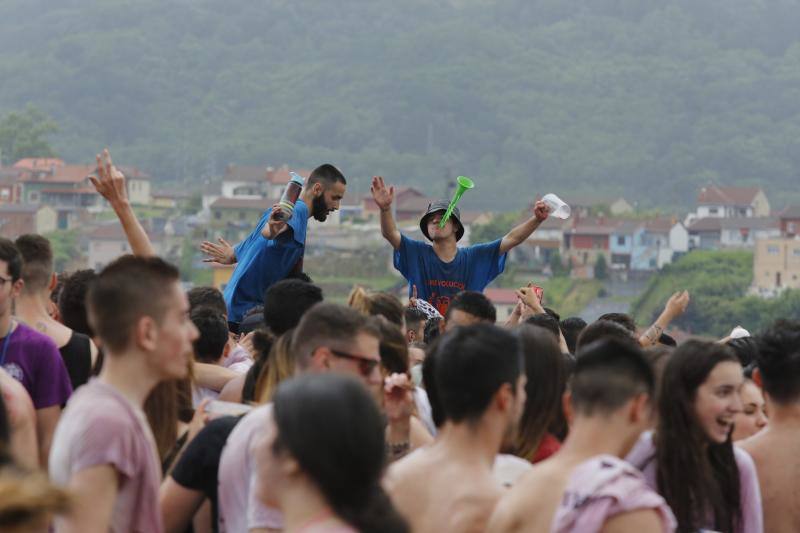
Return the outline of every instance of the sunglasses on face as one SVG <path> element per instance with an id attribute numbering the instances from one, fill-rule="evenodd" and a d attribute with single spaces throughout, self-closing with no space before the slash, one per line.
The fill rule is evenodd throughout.
<path id="1" fill-rule="evenodd" d="M 369 358 L 368 357 L 332 349 L 329 348 L 329 351 L 338 357 L 351 360 L 357 362 L 360 374 L 365 377 L 370 376 L 375 370 L 380 363 L 380 361 Z"/>

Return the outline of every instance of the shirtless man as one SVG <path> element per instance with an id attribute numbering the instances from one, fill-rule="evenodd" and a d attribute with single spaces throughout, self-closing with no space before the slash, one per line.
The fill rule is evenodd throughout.
<path id="1" fill-rule="evenodd" d="M 503 490 L 492 474 L 492 467 L 505 437 L 515 429 L 525 401 L 525 377 L 521 349 L 515 337 L 507 331 L 490 324 L 477 324 L 467 328 L 460 328 L 446 334 L 441 340 L 431 360 L 433 367 L 429 375 L 435 380 L 437 401 L 446 414 L 447 420 L 441 428 L 436 442 L 427 448 L 422 448 L 391 466 L 384 483 L 395 505 L 416 533 L 458 533 L 483 532 L 489 517 Z"/>
<path id="2" fill-rule="evenodd" d="M 638 348 L 614 339 L 606 339 L 589 346 L 578 357 L 570 392 L 565 397 L 566 407 L 574 416 L 569 435 L 560 450 L 552 458 L 534 466 L 498 504 L 487 529 L 491 533 L 594 531 L 613 532 L 674 531 L 674 519 L 663 498 L 647 487 L 645 479 L 640 472 L 622 460 L 641 434 L 650 425 L 654 384 L 653 372 Z"/>
<path id="3" fill-rule="evenodd" d="M 762 497 L 764 524 L 764 531 L 770 533 L 795 532 L 800 530 L 800 497 L 797 492 L 797 485 L 800 461 L 796 451 L 797 436 L 800 431 L 800 321 L 778 323 L 758 339 L 759 348 L 756 354 L 757 367 L 753 375 L 754 381 L 762 387 L 769 417 L 766 428 L 739 444 L 751 455 L 756 464 Z"/>

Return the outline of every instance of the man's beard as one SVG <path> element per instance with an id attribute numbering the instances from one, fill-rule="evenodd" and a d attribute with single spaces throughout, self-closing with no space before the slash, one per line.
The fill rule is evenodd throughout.
<path id="1" fill-rule="evenodd" d="M 312 208 L 313 218 L 318 221 L 323 222 L 327 219 L 328 213 L 328 208 L 326 204 L 324 199 L 324 195 L 320 195 L 312 200 Z"/>

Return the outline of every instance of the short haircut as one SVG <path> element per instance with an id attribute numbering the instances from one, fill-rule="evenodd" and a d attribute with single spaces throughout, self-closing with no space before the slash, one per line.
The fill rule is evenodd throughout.
<path id="1" fill-rule="evenodd" d="M 11 277 L 12 282 L 18 281 L 21 277 L 23 261 L 21 254 L 12 241 L 8 239 L 0 237 L 0 260 L 7 264 L 8 273 Z"/>
<path id="2" fill-rule="evenodd" d="M 545 307 L 543 308 L 546 314 L 552 317 L 559 323 L 561 319 L 559 313 L 556 312 L 556 311 L 549 307 Z"/>
<path id="3" fill-rule="evenodd" d="M 800 321 L 787 321 L 783 320 L 775 323 L 758 337 L 758 349 L 755 355 L 758 368 L 761 374 L 763 388 L 772 400 L 779 404 L 787 404 L 800 401 Z"/>
<path id="4" fill-rule="evenodd" d="M 179 272 L 174 266 L 157 257 L 139 257 L 127 255 L 117 259 L 104 268 L 95 280 L 91 283 L 87 297 L 89 322 L 97 335 L 110 350 L 119 352 L 129 347 L 135 325 L 144 316 L 151 316 L 156 322 L 161 323 L 168 306 L 167 302 L 172 295 L 169 290 L 171 285 L 179 281 Z"/>
<path id="5" fill-rule="evenodd" d="M 585 327 L 578 338 L 576 348 L 577 352 L 581 351 L 582 347 L 592 343 L 604 337 L 611 337 L 634 344 L 638 344 L 631 331 L 616 322 L 608 320 L 598 320 Z"/>
<path id="6" fill-rule="evenodd" d="M 734 351 L 742 366 L 746 367 L 752 364 L 756 361 L 759 347 L 757 339 L 753 337 L 744 337 L 728 340 L 727 345 Z"/>
<path id="7" fill-rule="evenodd" d="M 22 278 L 25 283 L 23 290 L 29 293 L 37 293 L 47 288 L 51 280 L 54 268 L 52 247 L 49 240 L 41 235 L 33 234 L 26 234 L 17 238 L 15 244 L 23 259 Z"/>
<path id="8" fill-rule="evenodd" d="M 633 319 L 630 315 L 623 313 L 618 313 L 615 312 L 611 313 L 607 313 L 600 316 L 597 320 L 607 320 L 619 324 L 632 333 L 636 333 L 636 327 L 635 323 Z"/>
<path id="9" fill-rule="evenodd" d="M 226 318 L 215 309 L 210 307 L 198 307 L 191 311 L 190 318 L 200 333 L 198 337 L 193 343 L 195 358 L 197 361 L 205 363 L 215 363 L 219 361 L 222 356 L 229 337 Z"/>
<path id="10" fill-rule="evenodd" d="M 214 309 L 220 314 L 227 317 L 227 307 L 222 293 L 218 288 L 207 286 L 193 288 L 187 292 L 187 296 L 189 304 L 191 310 L 201 307 L 205 307 Z"/>
<path id="11" fill-rule="evenodd" d="M 404 311 L 404 317 L 407 330 L 414 330 L 418 329 L 420 325 L 427 323 L 427 315 L 420 309 L 416 307 L 407 307 Z"/>
<path id="12" fill-rule="evenodd" d="M 574 354 L 576 350 L 577 341 L 580 334 L 587 325 L 586 321 L 579 317 L 569 317 L 560 322 L 560 327 L 568 347 L 570 353 Z"/>
<path id="13" fill-rule="evenodd" d="M 307 181 L 306 186 L 310 186 L 316 183 L 321 183 L 327 186 L 338 182 L 346 185 L 347 182 L 343 174 L 334 166 L 330 164 L 322 164 L 312 171 Z"/>
<path id="14" fill-rule="evenodd" d="M 441 332 L 440 327 L 443 319 L 439 317 L 435 317 L 428 320 L 425 326 L 423 338 L 424 343 L 428 345 L 438 338 Z"/>
<path id="15" fill-rule="evenodd" d="M 455 295 L 448 306 L 447 313 L 447 319 L 453 310 L 460 310 L 486 322 L 493 323 L 496 321 L 496 309 L 489 299 L 482 293 L 475 291 L 462 291 Z"/>
<path id="16" fill-rule="evenodd" d="M 86 306 L 86 299 L 90 283 L 97 277 L 97 273 L 91 269 L 77 270 L 66 278 L 59 296 L 58 303 L 62 323 L 74 331 L 93 337 L 94 333 L 88 321 L 88 314 Z"/>
<path id="17" fill-rule="evenodd" d="M 434 377 L 437 401 L 443 410 L 447 419 L 455 423 L 476 422 L 481 418 L 489 406 L 493 397 L 503 384 L 510 383 L 512 391 L 516 391 L 517 380 L 524 371 L 523 355 L 518 339 L 509 331 L 490 324 L 476 324 L 469 327 L 459 327 L 445 334 L 437 343 L 435 351 Z"/>
<path id="18" fill-rule="evenodd" d="M 590 416 L 597 414 L 609 414 L 620 408 L 628 401 L 639 394 L 645 393 L 654 401 L 655 379 L 653 371 L 641 349 L 630 343 L 607 337 L 582 348 L 576 363 L 571 383 L 571 402 L 575 412 Z"/>
<path id="19" fill-rule="evenodd" d="M 523 323 L 540 327 L 555 335 L 556 340 L 560 339 L 560 329 L 558 321 L 553 317 L 546 313 L 541 313 L 528 316 Z"/>
<path id="20" fill-rule="evenodd" d="M 304 314 L 293 333 L 291 345 L 298 364 L 302 369 L 309 365 L 313 351 L 322 346 L 348 346 L 352 344 L 358 334 L 365 334 L 370 335 L 380 340 L 381 336 L 375 319 L 364 315 L 353 309 L 342 305 L 322 302 L 317 304 Z"/>
<path id="21" fill-rule="evenodd" d="M 298 279 L 284 279 L 272 285 L 265 291 L 263 315 L 265 324 L 277 337 L 288 331 L 296 327 L 305 313 L 314 305 L 323 301 L 323 292 L 318 286 Z"/>

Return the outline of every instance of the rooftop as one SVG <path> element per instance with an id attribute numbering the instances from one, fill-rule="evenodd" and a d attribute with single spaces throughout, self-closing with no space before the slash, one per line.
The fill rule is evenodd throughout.
<path id="1" fill-rule="evenodd" d="M 757 187 L 722 187 L 715 185 L 710 185 L 700 189 L 697 200 L 697 203 L 701 205 L 718 205 L 741 206 L 750 206 L 761 189 Z"/>

